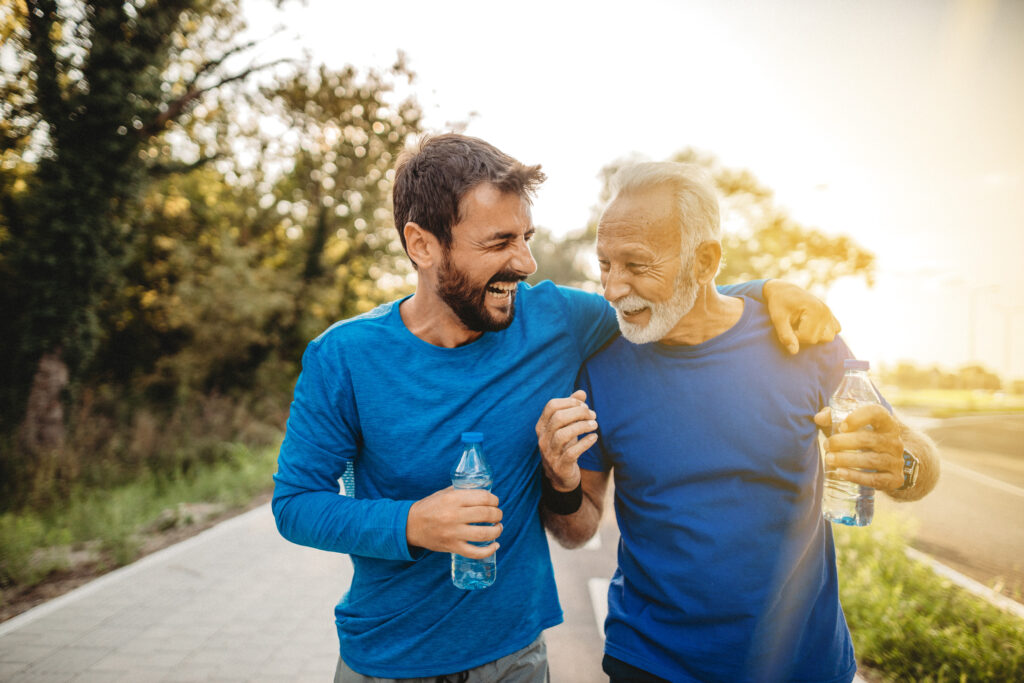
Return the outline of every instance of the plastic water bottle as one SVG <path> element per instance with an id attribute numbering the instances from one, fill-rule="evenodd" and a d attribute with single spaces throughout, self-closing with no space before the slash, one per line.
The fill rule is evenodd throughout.
<path id="1" fill-rule="evenodd" d="M 451 472 L 452 485 L 458 489 L 481 489 L 490 490 L 493 482 L 492 472 L 484 456 L 482 447 L 483 435 L 478 432 L 466 432 L 461 435 L 463 451 L 459 460 Z M 452 552 L 452 581 L 456 587 L 469 590 L 485 588 L 493 584 L 496 576 L 496 553 L 484 559 L 470 559 Z M 490 545 L 490 542 L 473 543 L 481 547 Z"/>
<path id="2" fill-rule="evenodd" d="M 834 468 L 826 465 L 823 499 L 823 513 L 826 519 L 832 522 L 853 526 L 865 526 L 871 523 L 874 510 L 874 488 L 861 485 L 833 477 Z M 829 402 L 832 422 L 832 433 L 837 435 L 839 426 L 849 414 L 861 406 L 869 404 L 882 404 L 881 399 L 868 376 L 869 362 L 847 358 L 844 362 L 845 375 Z"/>

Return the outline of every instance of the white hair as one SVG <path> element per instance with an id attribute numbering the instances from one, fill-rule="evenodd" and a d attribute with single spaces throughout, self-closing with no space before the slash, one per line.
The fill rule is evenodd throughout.
<path id="1" fill-rule="evenodd" d="M 676 199 L 684 256 L 694 253 L 698 245 L 705 241 L 720 241 L 721 235 L 719 204 L 713 183 L 708 173 L 700 166 L 674 162 L 643 162 L 625 166 L 618 170 L 610 180 L 611 197 L 663 185 L 671 187 Z"/>

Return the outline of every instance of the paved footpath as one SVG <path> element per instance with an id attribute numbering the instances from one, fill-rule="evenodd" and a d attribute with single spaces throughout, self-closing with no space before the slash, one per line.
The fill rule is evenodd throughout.
<path id="1" fill-rule="evenodd" d="M 352 567 L 347 557 L 296 546 L 278 536 L 268 504 L 220 524 L 188 540 L 150 555 L 0 625 L 0 681 L 130 681 L 134 683 L 157 681 L 331 681 L 338 656 L 332 609 L 349 582 Z"/>

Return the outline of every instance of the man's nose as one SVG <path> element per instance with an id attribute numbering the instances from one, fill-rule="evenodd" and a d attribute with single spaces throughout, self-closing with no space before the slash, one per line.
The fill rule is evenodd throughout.
<path id="1" fill-rule="evenodd" d="M 518 243 L 512 258 L 511 267 L 525 276 L 529 276 L 536 272 L 538 267 L 527 242 L 523 240 Z"/>
<path id="2" fill-rule="evenodd" d="M 610 302 L 615 302 L 630 293 L 630 287 L 627 279 L 619 269 L 611 267 L 604 275 L 602 279 L 604 287 L 604 298 Z"/>

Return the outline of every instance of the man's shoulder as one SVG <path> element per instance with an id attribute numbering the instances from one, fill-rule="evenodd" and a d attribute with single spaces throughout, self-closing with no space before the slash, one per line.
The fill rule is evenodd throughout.
<path id="1" fill-rule="evenodd" d="M 614 367 L 620 364 L 624 358 L 631 357 L 644 350 L 643 346 L 633 344 L 623 337 L 620 332 L 615 332 L 612 337 L 584 361 L 583 366 L 587 370 L 599 371 L 605 368 Z"/>
<path id="2" fill-rule="evenodd" d="M 310 342 L 311 346 L 332 346 L 338 344 L 378 343 L 389 328 L 387 321 L 388 316 L 397 310 L 400 300 L 396 300 L 378 306 L 369 311 L 356 316 L 335 322 Z"/>

